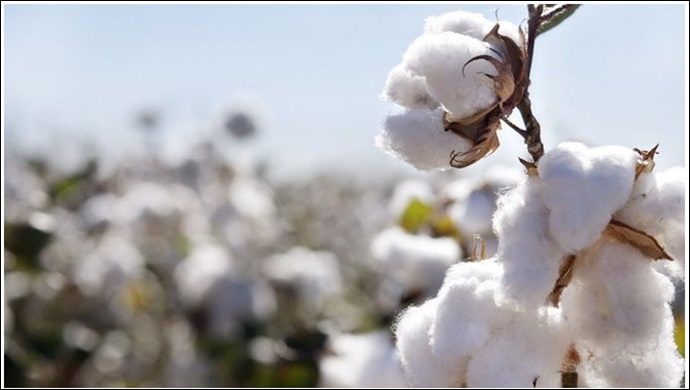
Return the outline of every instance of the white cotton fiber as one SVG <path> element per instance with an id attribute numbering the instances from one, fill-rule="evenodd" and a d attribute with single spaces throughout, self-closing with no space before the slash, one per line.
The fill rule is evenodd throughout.
<path id="1" fill-rule="evenodd" d="M 684 168 L 676 167 L 665 171 L 646 173 L 642 174 L 636 182 L 630 200 L 615 216 L 619 220 L 635 228 L 642 230 L 656 239 L 675 260 L 654 262 L 654 267 L 665 273 L 683 279 L 685 264 L 685 199 L 686 173 Z"/>
<path id="2" fill-rule="evenodd" d="M 497 71 L 492 64 L 484 60 L 474 61 L 466 66 L 463 77 L 462 69 L 472 58 L 482 55 L 496 56 L 485 43 L 471 37 L 450 32 L 445 32 L 437 34 L 425 34 L 415 40 L 406 51 L 403 62 L 407 67 L 425 78 L 429 92 L 455 118 L 465 118 L 485 109 L 491 106 L 497 102 L 497 98 L 492 80 L 481 73 L 496 75 Z"/>
<path id="3" fill-rule="evenodd" d="M 231 254 L 218 245 L 212 244 L 201 244 L 193 249 L 189 256 L 179 263 L 174 270 L 174 279 L 181 295 L 180 297 L 185 305 L 192 306 L 198 305 L 207 298 L 207 294 L 219 280 L 233 273 L 234 261 Z"/>
<path id="4" fill-rule="evenodd" d="M 568 348 L 568 341 L 560 331 L 561 321 L 560 314 L 557 309 L 552 308 L 534 312 L 509 312 L 505 314 L 511 316 L 502 327 L 495 329 L 486 345 L 471 357 L 467 366 L 467 387 L 520 387 L 524 388 L 539 387 L 560 387 L 562 362 Z"/>
<path id="5" fill-rule="evenodd" d="M 374 258 L 380 262 L 387 278 L 391 279 L 404 287 L 406 291 L 422 292 L 428 294 L 434 294 L 441 285 L 447 268 L 461 258 L 461 249 L 457 241 L 449 237 L 432 238 L 427 236 L 409 234 L 397 226 L 386 230 L 379 234 L 372 243 L 371 251 Z"/>
<path id="6" fill-rule="evenodd" d="M 478 262 L 465 262 L 454 265 L 448 272 L 443 286 L 438 295 L 438 307 L 436 317 L 431 330 L 431 341 L 434 353 L 438 360 L 448 365 L 456 367 L 458 372 L 464 381 L 464 368 L 462 364 L 472 354 L 483 347 L 492 336 L 492 329 L 501 314 L 494 301 L 494 292 L 501 276 L 501 266 L 492 259 Z"/>
<path id="7" fill-rule="evenodd" d="M 653 269 L 650 259 L 645 258 L 639 251 L 626 244 L 612 242 L 595 249 L 578 261 L 574 278 L 561 297 L 561 306 L 567 322 L 567 330 L 580 346 L 589 352 L 585 369 L 588 383 L 594 386 L 621 387 L 637 386 L 648 387 L 674 387 L 679 384 L 682 374 L 682 362 L 673 343 L 673 318 L 669 303 L 673 297 L 673 286 L 669 279 Z"/>
<path id="8" fill-rule="evenodd" d="M 499 239 L 498 250 L 498 258 L 504 266 L 504 274 L 499 284 L 499 296 L 501 300 L 509 300 L 518 306 L 535 308 L 544 304 L 556 281 L 559 269 L 565 255 L 553 242 L 548 230 L 549 213 L 542 200 L 543 185 L 538 178 L 531 177 L 498 199 L 497 211 L 494 216 L 494 228 Z"/>
<path id="9" fill-rule="evenodd" d="M 486 19 L 482 14 L 462 11 L 461 10 L 427 18 L 425 26 L 425 33 L 429 34 L 447 32 L 452 32 L 469 36 L 481 40 L 486 36 L 497 23 L 500 25 L 499 29 L 499 33 L 510 38 L 520 46 L 524 43 L 519 31 L 519 27 L 512 23 L 504 21 L 497 22 Z"/>
<path id="10" fill-rule="evenodd" d="M 434 357 L 429 341 L 429 332 L 435 318 L 438 301 L 434 299 L 426 302 L 421 306 L 408 308 L 400 317 L 395 327 L 396 346 L 409 383 L 416 387 L 458 387 L 462 384 L 456 367 L 441 365 Z"/>
<path id="11" fill-rule="evenodd" d="M 262 270 L 265 275 L 271 282 L 293 286 L 299 295 L 300 299 L 313 310 L 321 310 L 329 299 L 341 291 L 342 287 L 342 280 L 337 258 L 333 253 L 326 251 L 313 251 L 307 248 L 297 246 L 284 253 L 273 255 L 264 262 Z"/>
<path id="12" fill-rule="evenodd" d="M 357 388 L 370 387 L 379 388 L 396 387 L 407 387 L 403 369 L 395 350 L 392 335 L 386 329 L 363 334 L 346 334 L 332 336 L 330 342 L 330 353 L 322 358 L 319 363 L 321 387 L 352 387 Z"/>
<path id="13" fill-rule="evenodd" d="M 375 138 L 376 145 L 385 152 L 393 156 L 401 159 L 421 170 L 450 169 L 451 152 L 465 152 L 471 148 L 471 142 L 453 133 L 444 130 L 442 119 L 443 111 L 439 109 L 434 111 L 422 110 L 411 110 L 401 114 L 388 116 L 384 124 L 384 131 Z"/>
<path id="14" fill-rule="evenodd" d="M 388 100 L 408 109 L 436 109 L 439 105 L 438 101 L 431 97 L 428 91 L 425 78 L 412 71 L 402 64 L 399 64 L 391 70 L 387 79 L 383 94 Z"/>
<path id="15" fill-rule="evenodd" d="M 638 156 L 633 150 L 616 146 L 589 148 L 581 143 L 567 142 L 544 154 L 538 165 L 539 176 L 544 186 L 543 190 L 544 202 L 550 211 L 549 222 L 549 229 L 553 237 L 565 252 L 574 253 L 588 246 L 596 241 L 614 213 L 626 203 L 632 190 Z"/>
<path id="16" fill-rule="evenodd" d="M 474 234 L 485 234 L 491 232 L 491 221 L 495 206 L 494 201 L 494 197 L 487 191 L 480 189 L 476 189 L 470 193 L 468 197 L 462 201 L 454 203 L 448 211 L 449 215 L 462 230 L 464 234 L 470 236 Z"/>

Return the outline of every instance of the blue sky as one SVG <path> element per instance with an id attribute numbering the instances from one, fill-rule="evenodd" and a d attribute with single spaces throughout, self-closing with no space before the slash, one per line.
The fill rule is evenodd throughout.
<path id="1" fill-rule="evenodd" d="M 486 5 L 178 5 L 174 6 L 54 5 L 5 5 L 4 36 L 6 127 L 12 145 L 65 145 L 69 140 L 87 137 L 113 151 L 126 150 L 141 139 L 131 125 L 133 113 L 142 106 L 161 106 L 165 113 L 166 136 L 174 143 L 184 145 L 200 135 L 200 124 L 209 119 L 218 108 L 233 102 L 251 102 L 263 112 L 263 132 L 252 148 L 262 156 L 269 156 L 277 171 L 301 174 L 307 169 L 339 168 L 356 172 L 383 173 L 408 169 L 402 163 L 387 157 L 373 147 L 373 138 L 380 130 L 380 122 L 394 107 L 378 98 L 389 70 L 399 62 L 406 47 L 422 30 L 425 17 L 458 9 L 480 12 L 493 19 L 496 6 Z M 684 7 L 680 5 L 607 6 L 591 5 L 582 7 L 573 17 L 538 40 L 533 69 L 532 103 L 536 114 L 542 123 L 546 148 L 566 139 L 646 148 L 661 142 L 660 166 L 683 164 L 687 130 L 685 126 Z M 501 131 L 502 149 L 480 165 L 492 162 L 513 162 L 524 149 L 518 136 L 506 129 Z M 498 17 L 518 23 L 526 16 L 523 6 L 500 5 Z"/>

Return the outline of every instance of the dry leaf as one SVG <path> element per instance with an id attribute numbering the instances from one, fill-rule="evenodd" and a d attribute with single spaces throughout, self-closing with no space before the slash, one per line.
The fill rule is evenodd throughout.
<path id="1" fill-rule="evenodd" d="M 563 291 L 568 285 L 572 279 L 573 274 L 573 270 L 577 256 L 573 254 L 567 256 L 561 265 L 559 271 L 559 275 L 553 288 L 547 299 L 552 305 L 557 307 L 559 305 L 560 297 Z"/>
<path id="2" fill-rule="evenodd" d="M 536 164 L 532 162 L 529 162 L 521 158 L 518 158 L 519 162 L 526 168 L 527 174 L 531 177 L 538 176 L 538 169 Z"/>
<path id="3" fill-rule="evenodd" d="M 639 250 L 643 254 L 651 259 L 658 260 L 664 259 L 673 260 L 673 259 L 658 242 L 655 238 L 644 232 L 634 228 L 622 222 L 612 219 L 604 230 L 604 236 L 611 238 L 622 243 L 628 244 Z"/>
<path id="4" fill-rule="evenodd" d="M 496 132 L 501 123 L 497 121 L 488 125 L 484 129 L 480 136 L 476 140 L 472 148 L 465 152 L 457 152 L 453 150 L 450 155 L 450 165 L 455 168 L 464 168 L 472 164 L 495 151 L 500 145 L 497 133 Z"/>

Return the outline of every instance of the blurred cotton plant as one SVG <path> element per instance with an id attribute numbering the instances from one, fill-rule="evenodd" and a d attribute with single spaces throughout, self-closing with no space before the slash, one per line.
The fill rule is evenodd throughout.
<path id="1" fill-rule="evenodd" d="M 397 348 L 410 384 L 415 386 L 524 387 L 588 386 L 599 387 L 677 387 L 683 376 L 683 361 L 674 342 L 674 320 L 670 305 L 674 294 L 673 279 L 683 278 L 685 251 L 685 176 L 680 168 L 655 173 L 653 160 L 658 148 L 643 150 L 612 146 L 595 148 L 576 143 L 564 143 L 545 153 L 540 138 L 540 128 L 527 97 L 535 38 L 573 14 L 576 5 L 529 5 L 525 30 L 503 22 L 491 22 L 478 15 L 459 12 L 428 18 L 424 34 L 410 45 L 401 63 L 390 72 L 384 96 L 407 109 L 401 114 L 388 117 L 376 143 L 385 151 L 423 170 L 465 167 L 483 158 L 499 146 L 496 133 L 502 121 L 522 135 L 533 161 L 520 160 L 527 172 L 519 177 L 507 175 L 516 187 L 498 195 L 492 222 L 498 241 L 489 259 L 473 250 L 472 260 L 451 265 L 436 296 L 403 312 L 395 326 Z M 463 200 L 450 207 L 461 232 L 464 220 L 470 231 L 486 231 L 491 201 L 462 186 L 449 186 L 448 195 Z M 430 198 L 429 190 L 418 184 L 406 187 L 419 205 Z M 417 252 L 410 237 L 395 258 L 399 261 Z M 521 129 L 506 118 L 517 107 L 526 128 Z"/>
<path id="2" fill-rule="evenodd" d="M 217 142 L 220 136 L 232 140 L 234 130 L 208 131 L 176 161 L 157 154 L 134 155 L 105 170 L 100 159 L 86 159 L 72 171 L 56 170 L 50 156 L 11 155 L 7 161 L 5 231 L 6 338 L 6 383 L 19 386 L 122 386 L 126 385 L 217 386 L 316 386 L 319 382 L 319 359 L 327 354 L 328 336 L 368 327 L 372 311 L 355 303 L 368 300 L 366 292 L 358 288 L 371 272 L 366 256 L 371 231 L 378 230 L 377 211 L 384 209 L 380 192 L 344 179 L 310 179 L 297 186 L 268 182 L 251 158 L 237 158 L 229 142 Z M 230 126 L 249 126 L 243 118 Z M 392 359 L 393 344 L 389 341 L 387 351 Z M 231 110 L 237 117 L 243 110 Z"/>

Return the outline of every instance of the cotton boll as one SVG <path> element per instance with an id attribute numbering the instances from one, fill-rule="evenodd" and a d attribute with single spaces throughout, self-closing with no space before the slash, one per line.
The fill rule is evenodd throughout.
<path id="1" fill-rule="evenodd" d="M 300 300 L 306 303 L 312 310 L 320 310 L 330 298 L 342 290 L 342 282 L 337 259 L 333 253 L 325 251 L 314 251 L 301 247 L 294 247 L 285 253 L 272 256 L 263 264 L 263 274 L 273 283 L 290 286 L 296 290 Z"/>
<path id="2" fill-rule="evenodd" d="M 509 312 L 512 317 L 506 324 L 493 332 L 487 343 L 472 356 L 467 365 L 467 387 L 524 387 L 560 387 L 562 362 L 567 350 L 568 343 L 558 330 L 561 325 L 560 315 L 557 309 L 545 309 L 538 312 L 527 313 Z"/>
<path id="3" fill-rule="evenodd" d="M 382 388 L 387 387 L 407 387 L 403 369 L 396 353 L 391 335 L 388 331 L 376 331 L 371 333 L 361 334 L 347 334 L 332 336 L 330 343 L 331 354 L 322 358 L 319 364 L 321 387 L 353 387 L 357 388 L 366 387 Z"/>
<path id="4" fill-rule="evenodd" d="M 588 341 L 608 350 L 615 350 L 633 342 L 649 346 L 655 342 L 660 330 L 659 322 L 669 310 L 668 304 L 673 298 L 674 287 L 670 281 L 651 267 L 650 261 L 634 248 L 626 244 L 613 242 L 605 244 L 591 253 L 577 260 L 574 277 L 561 296 L 561 306 L 576 340 Z"/>
<path id="5" fill-rule="evenodd" d="M 198 305 L 207 297 L 208 293 L 213 287 L 216 281 L 221 279 L 229 274 L 233 273 L 234 265 L 233 259 L 229 253 L 219 246 L 211 244 L 202 244 L 195 248 L 190 255 L 176 266 L 174 273 L 174 278 L 181 295 L 181 299 L 185 305 L 192 306 Z"/>
<path id="6" fill-rule="evenodd" d="M 520 48 L 524 43 L 523 38 L 519 31 L 519 27 L 514 24 L 505 21 L 495 22 L 487 19 L 481 14 L 462 11 L 456 11 L 440 15 L 427 18 L 424 31 L 428 34 L 447 32 L 453 32 L 459 34 L 466 35 L 481 40 L 485 37 L 498 22 L 499 26 L 499 33 L 512 39 Z"/>
<path id="7" fill-rule="evenodd" d="M 396 218 L 400 217 L 404 212 L 412 201 L 415 199 L 427 204 L 431 204 L 434 200 L 434 196 L 432 188 L 427 182 L 420 180 L 406 180 L 397 184 L 393 192 L 389 206 L 390 214 Z"/>
<path id="8" fill-rule="evenodd" d="M 233 181 L 229 191 L 229 198 L 235 209 L 240 215 L 246 218 L 260 220 L 269 219 L 273 217 L 275 210 L 271 189 L 267 186 L 255 180 L 246 178 Z"/>
<path id="9" fill-rule="evenodd" d="M 471 192 L 467 198 L 462 202 L 457 202 L 447 211 L 450 216 L 462 230 L 464 234 L 470 235 L 488 233 L 491 231 L 491 221 L 495 206 L 494 200 L 490 193 L 477 188 L 477 190 Z"/>
<path id="10" fill-rule="evenodd" d="M 375 141 L 378 148 L 395 157 L 403 160 L 421 170 L 446 169 L 450 168 L 451 153 L 468 151 L 471 147 L 471 142 L 453 133 L 444 130 L 442 117 L 444 112 L 440 109 L 434 111 L 422 110 L 411 110 L 401 114 L 388 116 L 384 124 L 384 131 L 376 137 Z"/>
<path id="11" fill-rule="evenodd" d="M 441 285 L 447 268 L 461 258 L 461 248 L 453 238 L 434 238 L 410 234 L 397 227 L 386 230 L 378 235 L 373 242 L 371 250 L 374 258 L 381 262 L 387 279 L 391 279 L 403 286 L 406 292 L 421 292 L 425 296 L 433 295 Z"/>
<path id="12" fill-rule="evenodd" d="M 500 300 L 510 300 L 519 306 L 535 308 L 544 304 L 556 281 L 561 263 L 566 254 L 553 244 L 548 229 L 549 212 L 544 205 L 541 192 L 543 187 L 538 178 L 528 178 L 516 188 L 508 192 L 498 200 L 498 206 L 493 221 L 495 230 L 498 236 L 498 258 L 505 268 L 498 293 Z"/>
<path id="13" fill-rule="evenodd" d="M 96 248 L 81 261 L 75 265 L 74 276 L 76 282 L 85 295 L 101 294 L 107 297 L 118 291 L 127 281 L 144 277 L 144 259 L 139 250 L 123 237 L 112 232 L 101 239 Z"/>
<path id="14" fill-rule="evenodd" d="M 405 108 L 412 109 L 436 109 L 439 105 L 438 101 L 431 97 L 427 89 L 425 78 L 413 72 L 401 64 L 393 68 L 389 74 L 383 94 L 389 101 L 396 103 Z"/>
<path id="15" fill-rule="evenodd" d="M 497 306 L 494 299 L 494 292 L 502 273 L 502 266 L 492 259 L 483 261 L 459 263 L 453 266 L 448 272 L 442 288 L 438 295 L 437 302 L 438 307 L 435 319 L 430 332 L 433 351 L 437 359 L 447 365 L 455 367 L 464 382 L 464 364 L 469 356 L 483 347 L 492 336 L 492 329 L 504 314 Z"/>
<path id="16" fill-rule="evenodd" d="M 443 365 L 438 362 L 432 352 L 429 337 L 430 330 L 435 318 L 438 301 L 434 298 L 417 307 L 410 307 L 401 315 L 395 327 L 396 343 L 397 350 L 399 354 L 409 383 L 416 387 L 459 387 L 462 383 L 462 379 L 459 375 L 457 367 Z"/>
<path id="17" fill-rule="evenodd" d="M 597 373 L 601 382 L 598 387 L 602 386 L 609 387 L 643 387 L 672 388 L 680 386 L 684 371 L 684 360 L 678 353 L 671 333 L 662 339 L 652 348 L 639 349 L 627 348 L 612 352 L 608 356 L 593 360 L 592 366 Z M 672 329 L 672 323 L 669 329 Z"/>
<path id="18" fill-rule="evenodd" d="M 675 260 L 670 262 L 666 261 L 653 263 L 656 269 L 682 279 L 684 274 L 685 244 L 685 189 L 686 177 L 684 169 L 679 166 L 662 172 L 643 173 L 636 182 L 630 200 L 615 216 L 619 220 L 656 238 L 659 242 Z"/>
<path id="19" fill-rule="evenodd" d="M 440 102 L 447 111 L 451 113 L 453 117 L 459 119 L 466 118 L 493 105 L 497 102 L 497 97 L 492 80 L 481 73 L 496 75 L 497 71 L 493 65 L 484 60 L 476 60 L 465 67 L 463 76 L 463 68 L 472 58 L 483 55 L 496 56 L 487 44 L 475 38 L 450 32 L 444 32 L 436 34 L 425 34 L 415 40 L 406 51 L 403 62 L 407 67 L 425 78 L 430 95 Z"/>
<path id="20" fill-rule="evenodd" d="M 607 147 L 589 148 L 580 143 L 566 142 L 545 154 L 540 161 L 538 166 L 539 176 L 543 184 L 544 202 L 550 211 L 549 222 L 549 229 L 555 240 L 566 253 L 574 253 L 588 246 L 596 241 L 614 213 L 626 203 L 632 190 L 638 154 L 626 148 L 614 146 Z"/>
<path id="21" fill-rule="evenodd" d="M 640 252 L 626 244 L 613 242 L 604 244 L 578 260 L 573 279 L 561 296 L 561 306 L 567 322 L 567 329 L 580 348 L 589 354 L 583 367 L 588 383 L 593 386 L 622 387 L 634 386 L 651 387 L 670 387 L 679 385 L 683 370 L 683 363 L 673 343 L 673 316 L 668 302 L 673 298 L 673 285 L 666 277 L 656 272 L 648 260 Z"/>

